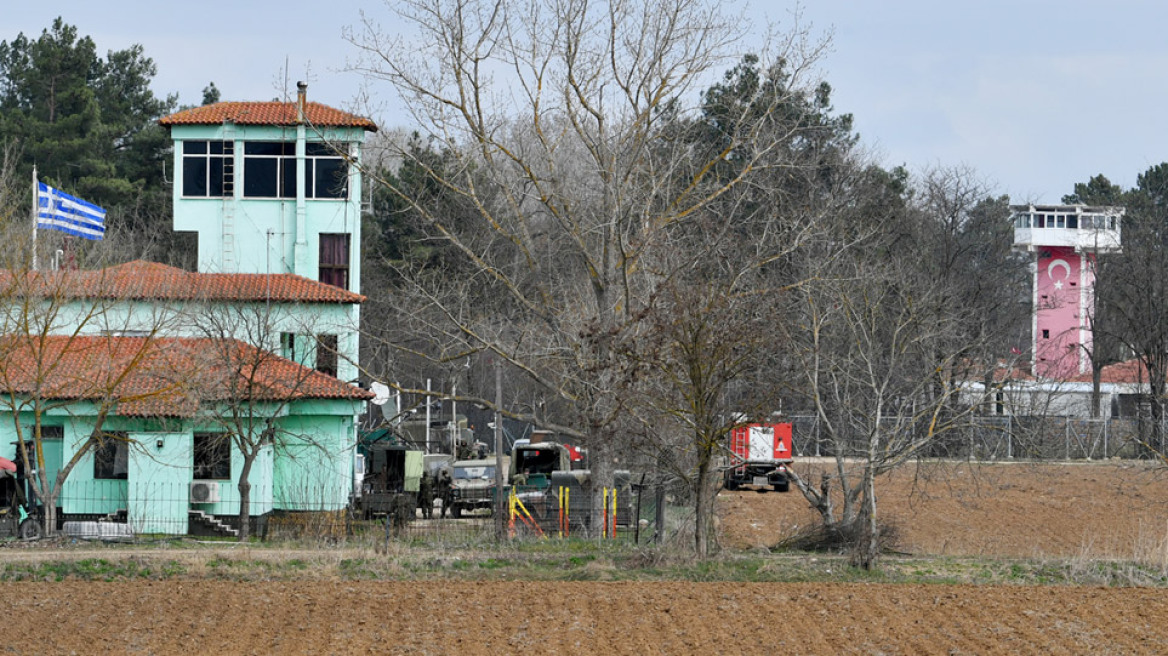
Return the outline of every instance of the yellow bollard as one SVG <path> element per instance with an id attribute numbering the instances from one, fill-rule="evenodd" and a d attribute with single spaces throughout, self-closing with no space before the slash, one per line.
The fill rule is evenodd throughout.
<path id="1" fill-rule="evenodd" d="M 615 540 L 617 531 L 617 487 L 612 489 L 611 501 L 612 500 L 611 516 L 612 530 L 611 528 L 610 538 Z"/>

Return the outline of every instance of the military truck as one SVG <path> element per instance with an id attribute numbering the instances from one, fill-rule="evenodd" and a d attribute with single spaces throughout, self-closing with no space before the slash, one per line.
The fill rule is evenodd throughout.
<path id="1" fill-rule="evenodd" d="M 509 468 L 510 478 L 519 487 L 530 489 L 543 489 L 549 487 L 552 473 L 558 471 L 567 471 L 571 469 L 571 460 L 569 448 L 556 442 L 545 441 L 536 443 L 518 444 L 513 447 Z"/>
<path id="2" fill-rule="evenodd" d="M 495 457 L 489 457 L 484 459 L 464 460 L 455 461 L 452 467 L 453 489 L 451 513 L 454 518 L 459 518 L 468 513 L 483 509 L 491 510 L 494 506 L 496 489 L 496 468 L 497 462 Z M 511 458 L 503 455 L 502 459 L 505 486 L 509 484 L 510 478 L 508 474 Z"/>
<path id="3" fill-rule="evenodd" d="M 365 469 L 360 490 L 355 505 L 361 515 L 367 519 L 377 516 L 388 515 L 397 510 L 408 508 L 410 518 L 414 515 L 423 467 L 423 452 L 407 445 L 387 442 L 375 442 L 363 446 Z"/>

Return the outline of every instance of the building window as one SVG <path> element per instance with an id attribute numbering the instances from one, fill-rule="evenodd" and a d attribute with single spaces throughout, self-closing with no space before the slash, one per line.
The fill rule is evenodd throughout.
<path id="1" fill-rule="evenodd" d="M 329 376 L 336 377 L 338 373 L 338 336 L 331 334 L 323 334 L 317 336 L 316 350 L 316 370 Z"/>
<path id="2" fill-rule="evenodd" d="M 1049 329 L 1043 329 L 1042 332 L 1042 338 L 1045 339 L 1049 339 Z"/>
<path id="3" fill-rule="evenodd" d="M 57 426 L 41 425 L 41 440 L 59 440 L 64 438 L 64 431 L 63 426 Z M 34 436 L 35 432 L 35 426 L 29 425 L 24 428 L 27 440 L 31 440 Z"/>
<path id="4" fill-rule="evenodd" d="M 320 282 L 336 286 L 343 289 L 348 289 L 349 271 L 350 234 L 345 233 L 333 234 L 321 233 L 319 244 L 319 259 L 318 278 Z"/>
<path id="5" fill-rule="evenodd" d="M 234 192 L 234 145 L 232 141 L 182 141 L 182 196 L 187 197 L 232 197 Z"/>
<path id="6" fill-rule="evenodd" d="M 244 197 L 257 198 L 296 198 L 296 175 L 295 142 L 244 142 L 244 172 L 243 193 Z"/>
<path id="7" fill-rule="evenodd" d="M 295 345 L 296 337 L 294 333 L 282 332 L 280 336 L 281 357 L 285 358 L 289 360 L 296 361 L 296 350 Z"/>
<path id="8" fill-rule="evenodd" d="M 193 476 L 195 480 L 231 480 L 231 450 L 232 444 L 227 433 L 194 433 L 193 462 Z"/>
<path id="9" fill-rule="evenodd" d="M 326 144 L 308 143 L 306 147 L 304 178 L 307 198 L 324 199 L 346 199 L 348 195 L 348 165 L 344 158 L 332 147 Z"/>
<path id="10" fill-rule="evenodd" d="M 105 433 L 103 442 L 94 448 L 94 479 L 109 479 L 126 480 L 128 476 L 128 434 L 124 432 Z"/>

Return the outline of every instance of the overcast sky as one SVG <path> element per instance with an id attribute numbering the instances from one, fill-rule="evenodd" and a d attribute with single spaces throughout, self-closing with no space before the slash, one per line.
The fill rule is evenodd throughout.
<path id="1" fill-rule="evenodd" d="M 1125 188 L 1135 184 L 1136 175 L 1168 158 L 1168 131 L 1160 121 L 1168 94 L 1168 3 L 1151 0 L 1010 0 L 951 1 L 925 0 L 807 0 L 802 16 L 819 32 L 833 34 L 833 47 L 822 65 L 822 75 L 833 85 L 836 110 L 853 114 L 862 140 L 888 166 L 904 164 L 914 171 L 933 165 L 969 165 L 1014 201 L 1056 202 L 1077 183 L 1101 172 Z M 94 40 L 101 55 L 139 43 L 156 63 L 155 94 L 179 93 L 181 103 L 197 104 L 207 83 L 214 81 L 225 100 L 268 100 L 294 92 L 296 80 L 308 79 L 310 99 L 341 108 L 352 107 L 363 80 L 342 70 L 356 52 L 342 37 L 343 28 L 360 24 L 361 12 L 390 28 L 394 19 L 380 0 L 208 1 L 178 5 L 141 0 L 65 0 L 54 2 L 8 2 L 0 15 L 0 40 L 10 40 L 21 32 L 34 38 L 59 15 Z M 794 2 L 754 2 L 749 11 L 756 26 L 770 20 L 789 25 Z M 372 116 L 383 128 L 409 127 L 389 91 L 383 86 L 370 89 L 385 109 Z"/>

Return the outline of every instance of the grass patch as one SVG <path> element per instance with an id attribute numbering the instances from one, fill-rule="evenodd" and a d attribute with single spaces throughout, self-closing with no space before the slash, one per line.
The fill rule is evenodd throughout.
<path id="1" fill-rule="evenodd" d="M 217 580 L 250 581 L 345 580 L 349 581 L 450 580 L 485 581 L 676 581 L 764 583 L 835 583 L 1021 585 L 1084 585 L 1168 587 L 1168 571 L 1156 565 L 1132 561 L 1075 559 L 1041 560 L 939 557 L 890 555 L 883 558 L 872 572 L 851 568 L 845 554 L 794 552 L 723 553 L 701 561 L 681 550 L 664 547 L 649 548 L 572 539 L 496 545 L 417 547 L 393 543 L 388 551 L 372 548 L 290 548 L 286 546 L 181 544 L 145 549 L 131 545 L 109 545 L 75 554 L 71 549 L 13 549 L 13 558 L 0 567 L 0 581 L 39 581 Z"/>
<path id="2" fill-rule="evenodd" d="M 0 579 L 4 581 L 60 581 L 71 580 L 94 581 L 154 580 L 168 579 L 185 575 L 187 570 L 177 561 L 169 560 L 156 561 L 148 559 L 130 558 L 122 559 L 88 558 L 79 560 L 68 560 L 41 562 L 11 563 L 6 564 Z"/>

